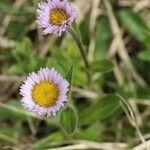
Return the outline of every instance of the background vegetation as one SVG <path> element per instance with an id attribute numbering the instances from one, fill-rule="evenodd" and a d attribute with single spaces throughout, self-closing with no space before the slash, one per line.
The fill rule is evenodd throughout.
<path id="1" fill-rule="evenodd" d="M 86 51 L 86 55 L 91 66 L 91 83 L 87 80 L 83 60 L 81 59 L 79 51 L 74 41 L 68 33 L 64 33 L 62 37 L 54 35 L 42 36 L 41 31 L 37 27 L 35 22 L 36 18 L 36 12 L 38 0 L 0 0 L 0 95 L 0 149 L 28 150 L 33 149 L 37 150 L 52 149 L 56 150 L 79 149 L 97 149 L 116 150 L 129 149 L 140 150 L 145 149 L 145 141 L 147 141 L 147 147 L 150 146 L 150 52 L 150 0 L 144 0 L 75 0 L 71 4 L 79 10 L 77 21 Z M 36 71 L 41 67 L 54 67 L 65 76 L 71 63 L 74 65 L 73 74 L 73 80 L 70 98 L 76 109 L 77 116 L 72 113 L 72 109 L 67 110 L 71 116 L 71 119 L 67 114 L 60 114 L 69 117 L 68 122 L 60 121 L 61 127 L 58 121 L 59 114 L 54 118 L 45 118 L 37 116 L 23 109 L 20 102 L 19 87 L 25 77 L 29 72 Z M 78 122 L 76 128 L 76 121 L 78 115 Z M 72 76 L 70 71 L 69 77 Z M 71 128 L 69 126 L 72 121 Z M 130 107 L 133 110 L 129 111 Z M 64 127 L 65 131 L 61 128 Z"/>

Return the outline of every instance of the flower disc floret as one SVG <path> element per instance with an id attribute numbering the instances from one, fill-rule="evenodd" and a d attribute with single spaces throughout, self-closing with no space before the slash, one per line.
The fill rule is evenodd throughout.
<path id="1" fill-rule="evenodd" d="M 40 81 L 42 82 L 38 83 L 33 87 L 32 92 L 32 96 L 33 100 L 37 105 L 45 107 L 49 107 L 55 105 L 56 102 L 58 98 L 59 93 L 57 85 L 52 82 L 48 81 Z"/>
<path id="2" fill-rule="evenodd" d="M 66 13 L 63 9 L 53 9 L 52 11 L 51 9 L 50 16 L 50 22 L 52 25 L 59 26 L 65 21 L 68 19 L 68 15 Z"/>

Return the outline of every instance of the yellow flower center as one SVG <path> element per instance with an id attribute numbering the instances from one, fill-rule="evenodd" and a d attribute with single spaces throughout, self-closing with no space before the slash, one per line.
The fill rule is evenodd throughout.
<path id="1" fill-rule="evenodd" d="M 44 107 L 48 107 L 52 106 L 56 103 L 59 93 L 57 85 L 52 82 L 48 81 L 43 81 L 35 85 L 32 91 L 32 97 L 34 102 L 38 105 Z"/>
<path id="2" fill-rule="evenodd" d="M 66 13 L 63 9 L 52 9 L 50 13 L 50 20 L 49 18 L 50 23 L 54 25 L 59 26 L 65 21 L 68 19 L 68 15 Z"/>

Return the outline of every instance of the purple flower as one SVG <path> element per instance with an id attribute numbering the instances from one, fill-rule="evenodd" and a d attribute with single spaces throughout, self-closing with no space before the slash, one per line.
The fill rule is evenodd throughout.
<path id="1" fill-rule="evenodd" d="M 38 10 L 38 16 L 37 23 L 39 27 L 44 29 L 43 34 L 45 35 L 49 33 L 58 33 L 60 37 L 62 33 L 62 32 L 66 30 L 66 27 L 70 26 L 73 22 L 75 19 L 77 15 L 77 13 L 75 9 L 71 7 L 68 1 L 69 0 L 62 0 L 64 1 L 56 0 L 47 0 L 47 3 L 43 2 L 40 3 L 39 2 L 37 12 Z"/>
<path id="2" fill-rule="evenodd" d="M 61 107 L 63 107 L 66 102 L 68 101 L 67 96 L 68 88 L 69 84 L 61 75 L 57 73 L 54 69 L 44 68 L 45 69 L 41 69 L 36 73 L 34 73 L 34 72 L 30 74 L 29 75 L 20 88 L 20 94 L 22 95 L 22 99 L 21 100 L 25 108 L 39 115 L 44 116 L 50 116 L 55 115 L 57 111 L 59 111 Z"/>

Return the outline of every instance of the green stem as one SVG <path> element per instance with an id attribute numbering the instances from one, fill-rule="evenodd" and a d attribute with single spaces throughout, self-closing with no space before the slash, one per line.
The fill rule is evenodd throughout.
<path id="1" fill-rule="evenodd" d="M 87 59 L 86 56 L 82 43 L 80 38 L 71 28 L 67 28 L 67 30 L 71 36 L 72 36 L 78 47 L 80 52 L 81 56 L 83 59 L 85 65 L 87 78 L 90 82 L 91 80 L 89 70 L 89 64 Z"/>

